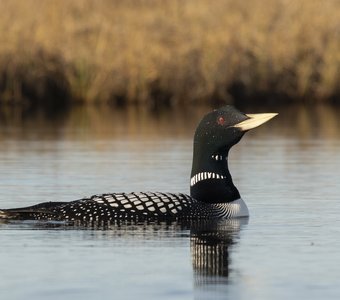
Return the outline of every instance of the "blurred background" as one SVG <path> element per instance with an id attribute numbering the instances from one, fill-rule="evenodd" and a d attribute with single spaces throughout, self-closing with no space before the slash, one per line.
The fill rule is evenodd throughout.
<path id="1" fill-rule="evenodd" d="M 0 5 L 1 16 L 0 21 L 0 121 L 2 125 L 15 124 L 26 131 L 45 125 L 57 128 L 63 123 L 83 126 L 101 135 L 106 135 L 102 129 L 111 126 L 119 111 L 127 114 L 125 122 L 131 128 L 139 128 L 142 121 L 145 127 L 156 110 L 158 118 L 168 112 L 191 112 L 193 128 L 201 115 L 212 108 L 230 103 L 247 112 L 271 110 L 287 113 L 286 118 L 298 120 L 300 132 L 308 133 L 316 121 L 330 134 L 338 124 L 334 106 L 340 101 L 340 0 L 319 1 L 309 0 L 257 0 L 249 1 L 217 0 L 212 3 L 206 0 L 125 0 L 78 0 L 74 1 L 58 0 L 43 1 L 35 0 L 1 0 Z M 179 129 L 184 127 L 180 120 Z"/>
<path id="2" fill-rule="evenodd" d="M 251 1 L 217 0 L 213 2 L 206 0 L 124 0 L 77 0 L 73 1 L 59 0 L 1 0 L 0 5 L 0 161 L 4 171 L 0 178 L 0 188 L 5 206 L 28 201 L 27 193 L 33 196 L 39 191 L 43 193 L 40 197 L 57 201 L 79 196 L 79 188 L 84 194 L 130 188 L 124 180 L 139 171 L 143 180 L 150 174 L 150 185 L 137 180 L 134 187 L 188 191 L 187 179 L 190 173 L 192 137 L 196 126 L 203 115 L 212 109 L 228 103 L 247 113 L 266 112 L 279 112 L 279 116 L 269 124 L 246 135 L 258 139 L 272 138 L 278 148 L 290 153 L 292 141 L 308 153 L 316 144 L 336 149 L 339 138 L 340 86 L 340 1 L 288 0 L 255 0 Z M 177 180 L 176 184 L 167 185 L 162 177 L 153 178 L 154 169 L 159 167 L 155 159 L 148 160 L 148 154 L 157 158 L 160 148 L 166 156 L 164 162 L 178 155 L 182 169 L 168 169 L 166 163 L 159 170 L 169 181 Z M 10 195 L 23 185 L 28 187 L 26 195 L 14 199 Z M 131 169 L 125 177 L 113 167 L 123 168 L 120 163 L 131 163 Z M 329 157 L 336 161 L 337 157 L 333 149 Z M 116 151 L 129 156 L 128 161 Z M 167 152 L 162 145 L 169 142 Z M 91 174 L 93 168 L 102 172 Z M 96 185 L 89 184 L 96 177 Z M 65 174 L 69 171 L 72 175 L 72 179 Z M 41 183 L 47 177 L 49 182 Z"/>
<path id="3" fill-rule="evenodd" d="M 340 2 L 336 0 L 319 1 L 311 0 L 257 0 L 249 1 L 217 0 L 213 2 L 206 0 L 167 0 L 163 1 L 151 0 L 78 0 L 74 1 L 2 0 L 0 4 L 1 17 L 0 28 L 0 103 L 44 107 L 64 107 L 70 104 L 98 104 L 125 105 L 131 103 L 152 106 L 224 103 L 244 104 L 255 103 L 266 104 L 313 103 L 338 103 L 340 98 Z"/>

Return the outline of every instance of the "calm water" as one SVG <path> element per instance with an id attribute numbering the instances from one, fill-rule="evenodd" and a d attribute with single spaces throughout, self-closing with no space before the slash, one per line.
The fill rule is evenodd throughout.
<path id="1" fill-rule="evenodd" d="M 310 109 L 294 107 L 288 109 L 270 109 L 281 113 L 278 118 L 246 135 L 230 154 L 230 169 L 242 197 L 248 204 L 251 216 L 248 220 L 238 220 L 204 224 L 177 224 L 141 225 L 91 229 L 66 227 L 60 224 L 0 223 L 0 281 L 1 299 L 254 299 L 340 299 L 340 223 L 339 180 L 340 154 L 339 108 L 321 107 Z M 67 201 L 97 193 L 127 191 L 149 191 L 188 192 L 191 163 L 192 137 L 197 122 L 208 109 L 200 108 L 149 113 L 144 110 L 133 109 L 118 111 L 108 109 L 78 108 L 63 116 L 54 117 L 37 114 L 34 118 L 17 111 L 4 111 L 0 113 L 0 207 L 5 208 L 29 205 L 44 201 Z M 262 110 L 247 109 L 249 113 Z"/>

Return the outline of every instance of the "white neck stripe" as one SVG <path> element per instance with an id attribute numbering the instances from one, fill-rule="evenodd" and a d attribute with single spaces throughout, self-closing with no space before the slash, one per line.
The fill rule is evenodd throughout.
<path id="1" fill-rule="evenodd" d="M 212 172 L 201 172 L 195 175 L 191 178 L 191 186 L 193 186 L 197 183 L 204 180 L 209 179 L 225 179 L 226 177 L 227 176 L 220 175 L 216 173 Z"/>

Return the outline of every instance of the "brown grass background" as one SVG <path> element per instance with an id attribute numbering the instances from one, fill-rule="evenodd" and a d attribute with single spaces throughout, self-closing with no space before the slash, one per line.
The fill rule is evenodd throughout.
<path id="1" fill-rule="evenodd" d="M 219 101 L 231 103 L 268 102 L 272 103 L 301 102 L 338 102 L 340 98 L 340 1 L 336 0 L 257 0 L 247 1 L 225 0 L 123 0 L 1 0 L 0 5 L 0 103 L 16 103 L 59 104 L 73 102 L 125 104 L 129 103 L 160 104 L 209 103 Z"/>

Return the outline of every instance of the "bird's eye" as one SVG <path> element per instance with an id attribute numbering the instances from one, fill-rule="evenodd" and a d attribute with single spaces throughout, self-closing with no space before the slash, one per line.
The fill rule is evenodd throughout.
<path id="1" fill-rule="evenodd" d="M 225 120 L 224 117 L 220 116 L 217 118 L 217 123 L 220 125 L 224 125 L 225 124 Z"/>

